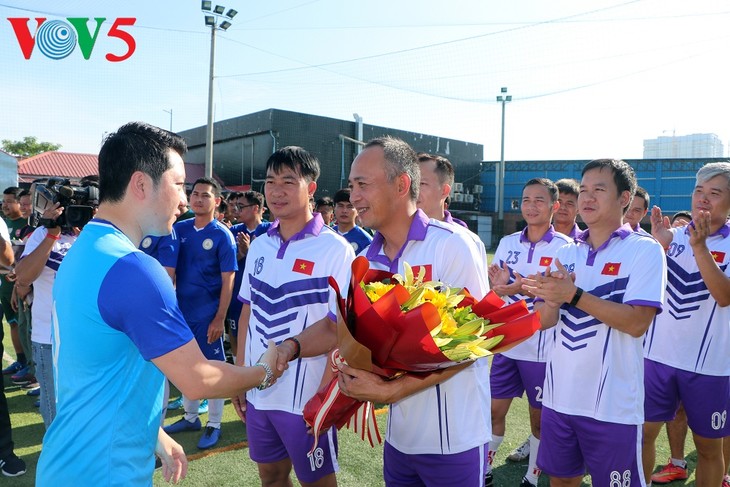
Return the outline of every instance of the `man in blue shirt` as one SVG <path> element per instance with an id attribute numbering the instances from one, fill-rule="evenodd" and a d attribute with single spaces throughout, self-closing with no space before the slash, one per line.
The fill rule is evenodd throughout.
<path id="1" fill-rule="evenodd" d="M 203 353 L 208 359 L 225 361 L 222 337 L 224 330 L 224 322 L 231 298 L 235 272 L 237 268 L 236 247 L 232 234 L 226 226 L 213 217 L 221 199 L 220 187 L 217 181 L 211 178 L 200 178 L 194 183 L 190 201 L 195 218 L 176 223 L 174 227 L 179 240 L 179 250 L 176 272 L 176 289 L 179 306 Z M 209 402 L 209 418 L 204 432 L 198 444 L 198 448 L 206 449 L 216 445 L 220 437 L 224 400 L 212 398 Z M 183 394 L 184 417 L 164 429 L 169 434 L 190 430 L 200 430 L 199 401 L 187 398 Z"/>
<path id="2" fill-rule="evenodd" d="M 337 224 L 334 228 L 338 233 L 348 241 L 357 255 L 359 253 L 371 243 L 372 237 L 364 230 L 360 226 L 356 225 L 357 211 L 350 201 L 350 194 L 351 190 L 348 188 L 338 190 L 334 195 L 335 213 Z"/>
<path id="3" fill-rule="evenodd" d="M 242 302 L 236 297 L 239 295 L 246 259 L 251 242 L 257 237 L 265 233 L 272 224 L 268 221 L 263 221 L 264 197 L 261 193 L 254 191 L 246 191 L 238 196 L 234 204 L 236 208 L 235 212 L 238 223 L 230 228 L 237 245 L 238 270 L 236 271 L 232 296 L 228 311 L 227 320 L 230 345 L 233 360 L 235 364 L 238 344 L 237 338 L 238 334 L 238 323 L 242 308 Z"/>
<path id="4" fill-rule="evenodd" d="M 143 236 L 169 234 L 181 204 L 185 204 L 184 140 L 176 134 L 139 122 L 127 124 L 107 138 L 99 154 L 100 204 L 96 218 L 89 222 L 58 270 L 54 294 L 53 330 L 54 376 L 56 384 L 57 416 L 46 433 L 37 471 L 37 485 L 152 485 L 155 452 L 162 460 L 164 479 L 176 481 L 186 474 L 187 462 L 183 449 L 159 427 L 164 373 L 187 397 L 227 397 L 256 386 L 267 388 L 284 369 L 274 369 L 274 351 L 265 353 L 255 367 L 241 368 L 219 361 L 206 360 L 181 314 L 170 278 L 153 259 L 137 249 Z"/>

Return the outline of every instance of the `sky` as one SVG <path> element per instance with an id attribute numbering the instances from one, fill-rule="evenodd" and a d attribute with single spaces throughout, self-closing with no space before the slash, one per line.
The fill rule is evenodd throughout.
<path id="1" fill-rule="evenodd" d="M 503 86 L 513 98 L 505 107 L 505 160 L 562 160 L 610 157 L 641 159 L 644 138 L 714 132 L 727 147 L 730 139 L 730 94 L 726 56 L 730 50 L 730 4 L 723 0 L 563 0 L 549 3 L 542 0 L 401 0 L 354 2 L 335 0 L 289 0 L 261 2 L 226 0 L 220 4 L 239 12 L 226 32 L 217 32 L 214 89 L 214 119 L 218 121 L 272 108 L 349 120 L 357 113 L 365 123 L 484 144 L 484 160 L 500 159 L 502 104 L 495 100 Z M 98 153 L 103 135 L 134 119 L 179 131 L 206 124 L 211 37 L 198 1 L 0 0 L 0 139 L 20 140 L 26 135 L 61 144 L 64 151 Z M 28 33 L 36 37 L 36 18 L 63 21 L 86 16 L 93 35 L 96 16 L 105 18 L 88 60 L 83 58 L 80 41 L 66 58 L 50 59 L 39 47 L 50 45 L 47 37 L 37 42 L 28 60 L 8 18 L 28 18 Z M 117 18 L 135 18 L 133 26 L 119 28 L 133 37 L 136 50 L 122 62 L 108 62 L 107 53 L 122 55 L 128 46 L 112 32 Z"/>

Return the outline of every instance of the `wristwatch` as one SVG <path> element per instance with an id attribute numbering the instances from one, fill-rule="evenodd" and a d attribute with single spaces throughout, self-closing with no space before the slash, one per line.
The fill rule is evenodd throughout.
<path id="1" fill-rule="evenodd" d="M 271 368 L 268 364 L 259 361 L 254 366 L 260 366 L 264 368 L 266 374 L 264 379 L 262 381 L 257 387 L 258 390 L 264 390 L 271 386 L 275 377 Z"/>

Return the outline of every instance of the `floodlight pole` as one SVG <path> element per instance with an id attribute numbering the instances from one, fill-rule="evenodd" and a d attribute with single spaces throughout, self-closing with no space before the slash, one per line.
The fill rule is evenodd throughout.
<path id="1" fill-rule="evenodd" d="M 205 177 L 212 178 L 213 168 L 213 101 L 214 79 L 215 50 L 216 28 L 216 24 L 215 23 L 211 25 L 211 38 L 210 61 L 209 77 L 208 96 L 208 105 L 207 122 L 206 141 L 205 164 Z"/>
<path id="2" fill-rule="evenodd" d="M 498 199 L 497 203 L 498 219 L 503 230 L 504 212 L 504 189 L 505 167 L 505 158 L 504 154 L 505 138 L 505 115 L 506 103 L 512 101 L 512 96 L 508 95 L 502 96 L 497 96 L 497 101 L 502 103 L 501 126 L 501 153 L 498 175 L 497 195 Z M 501 87 L 501 93 L 507 93 L 507 87 Z"/>

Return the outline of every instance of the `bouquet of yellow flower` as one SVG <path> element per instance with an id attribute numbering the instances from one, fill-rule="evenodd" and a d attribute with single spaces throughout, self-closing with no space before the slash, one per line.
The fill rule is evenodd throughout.
<path id="1" fill-rule="evenodd" d="M 506 305 L 493 291 L 481 300 L 477 300 L 465 289 L 453 288 L 436 281 L 425 281 L 425 270 L 414 271 L 409 265 L 404 264 L 404 276 L 381 271 L 370 270 L 368 260 L 359 256 L 352 264 L 352 275 L 347 302 L 339 299 L 338 341 L 337 360 L 343 360 L 353 367 L 371 371 L 389 379 L 397 377 L 405 372 L 426 374 L 437 370 L 505 351 L 530 337 L 540 326 L 538 314 L 529 312 L 523 300 Z M 335 377 L 305 405 L 304 418 L 316 435 L 333 425 L 339 428 L 348 423 L 373 443 L 373 437 L 379 437 L 372 412 L 372 405 L 341 395 Z M 339 294 L 336 282 L 330 278 L 330 283 Z"/>

